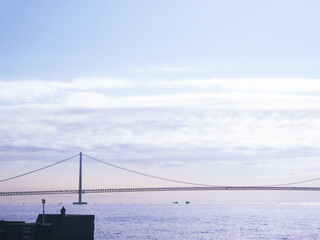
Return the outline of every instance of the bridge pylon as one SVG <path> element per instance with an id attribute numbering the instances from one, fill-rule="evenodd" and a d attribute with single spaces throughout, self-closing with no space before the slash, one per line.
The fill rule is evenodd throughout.
<path id="1" fill-rule="evenodd" d="M 79 183 L 78 198 L 78 202 L 73 202 L 73 204 L 82 205 L 87 204 L 87 202 L 82 202 L 82 152 L 80 152 L 79 165 Z"/>

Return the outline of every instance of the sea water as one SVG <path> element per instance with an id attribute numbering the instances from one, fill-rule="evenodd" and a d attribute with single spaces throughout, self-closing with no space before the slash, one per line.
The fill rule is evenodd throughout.
<path id="1" fill-rule="evenodd" d="M 180 204 L 152 205 L 84 205 L 80 206 L 70 205 L 64 206 L 69 214 L 95 214 L 95 240 L 118 239 L 237 239 L 320 239 L 320 204 L 316 203 L 267 203 L 265 204 L 228 204 L 206 205 Z M 22 220 L 28 222 L 34 222 L 38 214 L 42 212 L 42 206 L 0 206 L 0 220 Z M 47 205 L 45 212 L 52 214 L 59 214 L 62 205 Z"/>

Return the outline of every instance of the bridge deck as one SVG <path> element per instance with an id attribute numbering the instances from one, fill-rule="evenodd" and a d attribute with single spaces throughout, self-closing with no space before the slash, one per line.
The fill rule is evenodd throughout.
<path id="1" fill-rule="evenodd" d="M 144 188 L 122 188 L 100 189 L 88 189 L 82 190 L 82 194 L 91 193 L 104 193 L 127 192 L 144 192 L 165 191 L 240 191 L 254 190 L 257 191 L 266 191 L 264 190 L 271 191 L 320 191 L 320 187 L 291 187 L 259 186 L 209 186 L 207 187 L 166 187 Z M 9 192 L 0 192 L 0 196 L 14 196 L 35 195 L 42 195 L 65 194 L 78 194 L 80 190 L 49 190 L 47 191 L 31 191 Z"/>

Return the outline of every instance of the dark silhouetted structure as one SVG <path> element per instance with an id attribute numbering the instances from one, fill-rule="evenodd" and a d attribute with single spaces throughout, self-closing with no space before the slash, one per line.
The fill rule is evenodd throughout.
<path id="1" fill-rule="evenodd" d="M 45 214 L 45 224 L 42 224 L 42 219 L 43 215 L 39 213 L 36 223 L 27 223 L 20 221 L 0 221 L 0 240 L 20 240 L 24 239 L 33 240 L 94 240 L 94 215 L 74 215 L 52 214 Z"/>

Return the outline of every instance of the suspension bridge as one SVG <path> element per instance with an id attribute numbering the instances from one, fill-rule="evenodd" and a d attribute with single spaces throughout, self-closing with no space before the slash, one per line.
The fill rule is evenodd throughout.
<path id="1" fill-rule="evenodd" d="M 11 177 L 0 180 L 0 184 L 4 184 L 17 179 L 22 179 L 27 176 L 37 173 L 61 164 L 79 156 L 78 189 L 66 189 L 44 190 L 12 191 L 0 191 L 0 197 L 11 196 L 45 195 L 60 194 L 78 194 L 78 201 L 73 204 L 87 204 L 82 199 L 82 194 L 99 193 L 140 192 L 179 191 L 245 191 L 258 191 L 312 191 L 320 191 L 320 187 L 301 186 L 303 184 L 318 181 L 320 178 L 316 178 L 312 179 L 294 182 L 278 184 L 258 186 L 244 186 L 222 185 L 213 185 L 182 181 L 174 179 L 166 178 L 148 174 L 136 171 L 106 162 L 82 153 L 81 151 L 79 154 L 73 156 L 46 166 Z M 144 177 L 146 177 L 177 184 L 188 185 L 186 186 L 154 187 L 133 187 L 111 188 L 83 188 L 82 180 L 83 172 L 83 165 L 82 160 L 83 156 L 89 159 L 119 170 Z"/>

